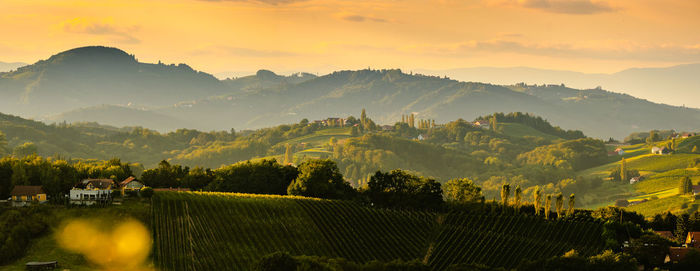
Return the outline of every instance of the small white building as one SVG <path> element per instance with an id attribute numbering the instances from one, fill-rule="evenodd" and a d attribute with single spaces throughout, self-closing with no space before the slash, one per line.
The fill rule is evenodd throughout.
<path id="1" fill-rule="evenodd" d="M 641 179 L 641 177 L 634 177 L 630 179 L 629 182 L 631 184 L 633 184 L 639 182 Z"/>
<path id="2" fill-rule="evenodd" d="M 87 179 L 82 181 L 79 185 L 70 190 L 70 200 L 71 204 L 82 205 L 92 205 L 100 203 L 105 204 L 111 201 L 111 197 L 112 189 L 115 185 L 113 180 L 109 179 Z"/>

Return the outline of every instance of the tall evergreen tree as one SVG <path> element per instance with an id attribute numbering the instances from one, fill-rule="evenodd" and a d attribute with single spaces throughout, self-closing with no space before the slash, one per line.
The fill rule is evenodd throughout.
<path id="1" fill-rule="evenodd" d="M 3 155 L 8 152 L 6 150 L 7 142 L 5 134 L 0 131 L 0 155 Z"/>
<path id="2" fill-rule="evenodd" d="M 630 180 L 629 179 L 627 175 L 626 161 L 625 158 L 622 158 L 621 162 L 620 171 L 621 180 L 622 182 L 626 182 Z"/>
<path id="3" fill-rule="evenodd" d="M 677 143 L 675 138 L 672 138 L 671 143 L 671 148 L 674 152 L 675 151 L 677 147 Z"/>
<path id="4" fill-rule="evenodd" d="M 288 142 L 285 146 L 284 163 L 284 165 L 288 165 L 293 163 L 293 153 L 291 145 Z"/>
<path id="5" fill-rule="evenodd" d="M 535 210 L 535 214 L 537 215 L 541 214 L 540 213 L 541 206 L 540 206 L 542 198 L 541 190 L 539 186 L 536 186 L 535 190 L 533 194 L 533 203 Z"/>
<path id="6" fill-rule="evenodd" d="M 681 182 L 681 184 L 679 188 L 679 194 L 691 194 L 693 193 L 693 189 L 692 180 L 689 178 L 691 177 L 686 176 Z"/>
<path id="7" fill-rule="evenodd" d="M 522 196 L 522 190 L 520 186 L 518 186 L 520 185 L 516 186 L 514 198 L 515 198 L 515 207 L 517 212 L 519 212 L 521 206 Z"/>
<path id="8" fill-rule="evenodd" d="M 545 200 L 544 213 L 545 211 L 545 219 L 549 219 L 551 208 L 551 195 L 546 195 Z"/>
<path id="9" fill-rule="evenodd" d="M 567 212 L 567 216 L 571 216 L 574 214 L 575 208 L 575 195 L 572 193 L 569 198 L 568 208 Z"/>
<path id="10" fill-rule="evenodd" d="M 562 217 L 563 205 L 563 196 L 560 192 L 556 197 L 556 201 L 555 206 L 556 208 L 557 218 L 561 218 Z"/>
<path id="11" fill-rule="evenodd" d="M 508 201 L 510 194 L 510 185 L 508 184 L 503 184 L 501 190 L 501 194 L 502 204 L 503 206 L 507 206 L 508 205 Z"/>
<path id="12" fill-rule="evenodd" d="M 366 126 L 367 117 L 366 114 L 366 110 L 363 108 L 361 112 L 360 121 L 361 124 L 364 129 Z"/>
<path id="13" fill-rule="evenodd" d="M 660 137 L 657 132 L 658 131 L 653 130 L 651 131 L 650 132 L 648 138 L 646 140 L 647 143 L 650 144 L 654 143 L 655 142 L 659 141 Z"/>
<path id="14" fill-rule="evenodd" d="M 687 233 L 690 229 L 690 218 L 689 214 L 686 213 L 678 216 L 676 222 L 676 228 L 674 234 L 678 240 L 679 242 L 684 243 L 687 235 Z"/>
<path id="15" fill-rule="evenodd" d="M 491 123 L 491 128 L 493 131 L 497 131 L 498 122 L 495 113 L 494 115 L 491 119 L 490 121 Z"/>

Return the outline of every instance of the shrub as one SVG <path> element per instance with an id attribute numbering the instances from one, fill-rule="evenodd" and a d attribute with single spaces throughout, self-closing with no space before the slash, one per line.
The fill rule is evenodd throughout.
<path id="1" fill-rule="evenodd" d="M 150 198 L 153 196 L 154 192 L 153 188 L 149 187 L 144 187 L 139 191 L 139 195 L 144 198 Z"/>

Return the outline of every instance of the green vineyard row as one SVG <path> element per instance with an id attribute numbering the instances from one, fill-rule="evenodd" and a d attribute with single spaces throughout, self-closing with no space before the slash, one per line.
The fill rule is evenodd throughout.
<path id="1" fill-rule="evenodd" d="M 523 259 L 538 259 L 560 255 L 573 248 L 584 254 L 594 254 L 602 249 L 601 225 L 593 222 L 551 221 L 532 216 L 465 213 L 440 214 L 428 212 L 370 208 L 353 202 L 294 197 L 224 193 L 188 193 L 160 192 L 153 197 L 154 262 L 160 270 L 246 270 L 264 255 L 282 250 L 294 255 L 313 255 L 327 257 L 340 257 L 357 262 L 403 260 L 420 260 L 428 264 L 435 270 L 443 270 L 452 264 L 477 263 L 493 266 L 514 267 Z"/>

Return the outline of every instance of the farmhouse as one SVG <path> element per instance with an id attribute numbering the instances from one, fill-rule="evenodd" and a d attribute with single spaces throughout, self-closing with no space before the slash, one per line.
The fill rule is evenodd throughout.
<path id="1" fill-rule="evenodd" d="M 119 184 L 119 186 L 122 190 L 123 191 L 137 191 L 144 187 L 144 184 L 140 182 L 134 177 L 133 176 L 126 179 Z"/>
<path id="2" fill-rule="evenodd" d="M 669 249 L 669 253 L 666 258 L 665 261 L 666 262 L 678 263 L 681 259 L 682 260 L 689 251 L 694 249 L 696 248 L 680 247 L 670 247 Z"/>
<path id="3" fill-rule="evenodd" d="M 24 186 L 16 185 L 11 192 L 11 205 L 14 207 L 28 206 L 37 203 L 43 203 L 47 201 L 47 197 L 41 186 Z"/>
<path id="4" fill-rule="evenodd" d="M 671 150 L 669 148 L 665 147 L 660 147 L 662 148 L 657 147 L 653 147 L 651 151 L 653 155 L 654 154 L 660 154 L 658 155 L 670 154 L 671 152 Z"/>
<path id="5" fill-rule="evenodd" d="M 475 121 L 473 124 L 473 126 L 478 127 L 484 129 L 490 129 L 490 125 L 488 121 L 482 120 L 478 120 L 480 121 Z"/>
<path id="6" fill-rule="evenodd" d="M 111 201 L 111 196 L 112 190 L 115 185 L 113 179 L 85 179 L 70 191 L 70 200 L 71 204 L 84 205 L 91 205 L 99 203 L 101 204 L 105 204 Z"/>
<path id="7" fill-rule="evenodd" d="M 619 155 L 623 155 L 627 153 L 621 148 L 617 148 L 615 151 L 616 154 Z"/>
<path id="8" fill-rule="evenodd" d="M 631 184 L 637 183 L 637 182 L 641 181 L 641 177 L 634 177 L 630 179 L 629 182 Z"/>
<path id="9" fill-rule="evenodd" d="M 688 232 L 688 235 L 685 242 L 685 245 L 688 247 L 700 248 L 700 232 Z"/>

